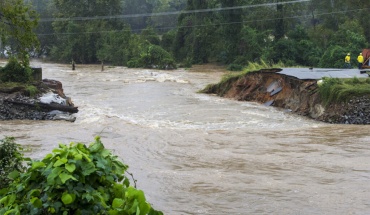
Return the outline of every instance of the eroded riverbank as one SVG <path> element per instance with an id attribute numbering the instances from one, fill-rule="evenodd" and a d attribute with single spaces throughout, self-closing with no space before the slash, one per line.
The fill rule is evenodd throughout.
<path id="1" fill-rule="evenodd" d="M 258 102 L 270 106 L 281 108 L 303 116 L 307 116 L 313 119 L 329 123 L 348 124 L 370 124 L 370 101 L 369 96 L 354 97 L 347 102 L 332 104 L 327 106 L 323 104 L 322 99 L 318 91 L 318 87 L 317 80 L 313 79 L 302 79 L 284 74 L 278 73 L 282 69 L 267 69 L 248 73 L 242 76 L 237 76 L 221 82 L 217 84 L 212 84 L 206 87 L 202 92 L 207 93 L 216 94 L 223 97 L 235 99 L 239 101 L 245 101 Z"/>

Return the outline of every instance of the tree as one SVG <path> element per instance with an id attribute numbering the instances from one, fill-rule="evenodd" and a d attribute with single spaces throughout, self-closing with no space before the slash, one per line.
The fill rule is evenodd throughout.
<path id="1" fill-rule="evenodd" d="M 226 53 L 227 58 L 225 63 L 230 63 L 234 60 L 236 56 L 240 54 L 242 50 L 240 50 L 240 32 L 242 28 L 242 9 L 227 9 L 222 12 L 221 30 L 222 32 L 222 40 L 225 41 L 225 48 L 224 52 Z M 231 8 L 239 5 L 239 0 L 220 0 L 222 8 Z"/>
<path id="2" fill-rule="evenodd" d="M 185 9 L 186 5 L 187 4 L 183 1 L 179 0 L 153 0 L 149 2 L 152 4 L 153 12 L 154 13 L 158 13 L 155 15 L 150 17 L 149 23 L 153 26 L 152 27 L 156 28 L 158 32 L 166 32 L 172 29 L 176 28 L 177 21 L 179 14 L 175 12 Z"/>
<path id="3" fill-rule="evenodd" d="M 153 5 L 149 2 L 152 2 L 149 0 L 124 0 L 123 7 L 123 14 L 131 15 L 135 14 L 135 16 L 127 19 L 125 21 L 130 24 L 131 28 L 134 32 L 140 32 L 141 30 L 146 28 L 148 24 L 148 20 L 150 20 L 150 17 L 146 15 L 137 15 L 140 14 L 151 14 L 153 10 Z"/>
<path id="4" fill-rule="evenodd" d="M 203 11 L 214 7 L 215 1 L 195 0 L 188 0 L 187 2 L 186 13 L 180 15 L 178 23 L 178 29 L 174 43 L 174 48 L 173 52 L 177 60 L 185 61 L 190 64 L 195 63 L 199 63 L 199 64 L 208 62 L 211 52 L 215 35 L 214 34 L 216 31 L 214 23 L 215 21 L 214 12 Z"/>
<path id="5" fill-rule="evenodd" d="M 36 56 L 34 57 L 46 56 L 49 54 L 52 47 L 56 42 L 55 40 L 55 36 L 52 24 L 52 18 L 51 18 L 55 12 L 55 8 L 53 2 L 54 1 L 46 0 L 26 0 L 28 1 L 32 4 L 32 8 L 38 13 L 40 18 L 39 23 L 36 29 L 35 28 L 35 33 L 36 33 L 40 42 L 40 46 L 38 52 L 36 53 L 32 53 Z"/>
<path id="6" fill-rule="evenodd" d="M 95 18 L 101 16 L 110 17 L 108 16 L 118 15 L 122 12 L 121 1 L 117 0 L 85 1 L 86 0 L 53 0 L 56 10 L 54 17 L 53 27 L 56 34 L 57 43 L 53 47 L 51 53 L 53 59 L 65 62 L 70 62 L 72 59 L 77 62 L 82 63 L 95 63 L 98 61 L 97 54 L 99 48 L 100 41 L 105 33 L 114 30 L 120 30 L 124 28 L 123 22 L 117 19 Z"/>
<path id="7" fill-rule="evenodd" d="M 29 6 L 24 4 L 23 0 L 4 0 L 0 2 L 0 44 L 6 49 L 7 53 L 18 56 L 22 62 L 28 66 L 28 52 L 32 50 L 38 46 L 38 39 L 32 30 L 38 25 L 38 17 L 35 11 L 31 10 Z"/>

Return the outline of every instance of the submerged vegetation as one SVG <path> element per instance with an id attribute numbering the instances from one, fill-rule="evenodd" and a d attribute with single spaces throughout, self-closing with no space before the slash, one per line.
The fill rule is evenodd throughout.
<path id="1" fill-rule="evenodd" d="M 0 143 L 0 155 L 7 155 L 5 156 L 0 156 L 0 179 L 2 179 L 0 186 L 0 214 L 32 214 L 36 215 L 40 214 L 81 214 L 138 215 L 160 215 L 164 213 L 156 210 L 147 202 L 143 191 L 137 189 L 131 185 L 127 173 L 128 166 L 120 161 L 117 157 L 104 147 L 98 136 L 94 142 L 87 146 L 81 143 L 71 143 L 68 145 L 61 144 L 41 160 L 36 160 L 24 159 L 22 155 L 19 151 L 19 147 L 14 142 L 14 138 L 7 138 Z M 25 161 L 24 167 L 20 164 Z"/>

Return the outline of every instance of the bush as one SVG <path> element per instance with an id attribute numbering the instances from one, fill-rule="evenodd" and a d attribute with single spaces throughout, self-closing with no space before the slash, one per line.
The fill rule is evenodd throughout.
<path id="1" fill-rule="evenodd" d="M 156 67 L 160 69 L 172 68 L 176 68 L 175 62 L 170 53 L 169 53 L 161 47 L 157 45 L 149 45 L 146 50 L 146 52 L 141 55 L 139 63 L 140 63 L 141 67 L 151 68 Z"/>
<path id="2" fill-rule="evenodd" d="M 130 68 L 137 68 L 141 67 L 141 66 L 138 60 L 137 59 L 133 59 L 127 62 L 127 67 Z"/>
<path id="3" fill-rule="evenodd" d="M 98 136 L 93 143 L 89 147 L 81 143 L 71 143 L 68 145 L 61 144 L 49 154 L 42 161 L 31 161 L 26 172 L 18 175 L 13 175 L 14 182 L 0 193 L 0 214 L 8 213 L 21 214 L 73 214 L 88 215 L 92 214 L 129 215 L 133 214 L 140 215 L 150 214 L 153 215 L 160 215 L 164 213 L 154 210 L 146 200 L 143 191 L 130 186 L 129 179 L 125 176 L 128 166 L 119 161 L 117 156 L 112 155 L 109 150 L 105 149 Z"/>
<path id="4" fill-rule="evenodd" d="M 8 176 L 9 174 L 14 171 L 22 172 L 26 169 L 25 168 L 22 163 L 24 159 L 22 152 L 21 154 L 22 149 L 19 145 L 15 143 L 14 138 L 10 137 L 6 137 L 5 139 L 0 140 L 0 189 L 1 189 L 9 185 L 10 181 L 10 177 L 9 179 Z"/>
<path id="5" fill-rule="evenodd" d="M 15 58 L 10 58 L 8 63 L 4 67 L 0 69 L 0 75 L 1 81 L 6 82 L 15 82 L 26 83 L 30 81 L 31 81 L 32 75 L 32 69 L 29 67 L 25 67 L 20 64 Z"/>
<path id="6" fill-rule="evenodd" d="M 25 90 L 27 94 L 29 97 L 33 97 L 39 92 L 37 88 L 38 87 L 32 86 L 34 85 L 30 85 L 28 86 L 27 86 Z"/>

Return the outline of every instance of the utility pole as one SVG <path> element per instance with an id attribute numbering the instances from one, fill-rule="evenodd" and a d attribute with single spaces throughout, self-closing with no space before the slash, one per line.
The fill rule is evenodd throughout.
<path id="1" fill-rule="evenodd" d="M 277 18 L 275 25 L 275 36 L 277 40 L 278 40 L 284 37 L 285 33 L 284 24 L 284 8 L 282 3 L 281 5 L 282 0 L 277 0 L 276 8 Z"/>
<path id="2" fill-rule="evenodd" d="M 2 44 L 2 40 L 0 37 L 0 58 L 4 57 L 3 56 L 3 49 Z"/>

